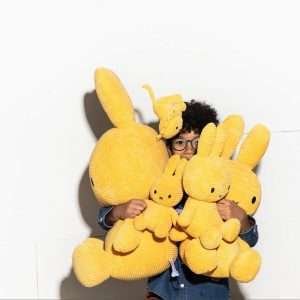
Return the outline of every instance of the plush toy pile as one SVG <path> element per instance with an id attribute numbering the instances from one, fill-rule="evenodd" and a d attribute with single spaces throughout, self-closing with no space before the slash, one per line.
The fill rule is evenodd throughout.
<path id="1" fill-rule="evenodd" d="M 96 90 L 100 103 L 115 127 L 107 131 L 98 141 L 90 159 L 89 172 L 92 189 L 98 201 L 107 205 L 115 205 L 125 203 L 132 199 L 145 199 L 147 207 L 143 213 L 133 219 L 118 220 L 107 234 L 104 241 L 94 238 L 88 238 L 75 249 L 73 255 L 73 268 L 78 279 L 84 286 L 91 287 L 101 283 L 110 277 L 125 280 L 140 279 L 158 274 L 169 268 L 178 255 L 178 248 L 181 259 L 194 273 L 219 278 L 232 277 L 241 282 L 251 281 L 257 275 L 261 262 L 260 254 L 239 238 L 240 222 L 236 219 L 222 220 L 217 211 L 216 202 L 225 196 L 234 201 L 250 215 L 255 213 L 261 201 L 261 189 L 259 181 L 253 170 L 262 158 L 268 146 L 270 135 L 269 131 L 264 125 L 256 125 L 242 142 L 237 156 L 233 161 L 232 156 L 243 135 L 244 123 L 240 116 L 233 115 L 228 117 L 217 128 L 212 122 L 203 129 L 199 139 L 197 154 L 188 162 L 176 155 L 169 158 L 165 144 L 160 138 L 169 138 L 176 135 L 182 127 L 182 112 L 187 108 L 181 95 L 173 95 L 156 99 L 150 85 L 143 86 L 149 93 L 153 103 L 153 108 L 160 121 L 158 134 L 154 129 L 135 121 L 134 110 L 129 95 L 117 76 L 109 69 L 99 68 L 95 74 Z M 173 207 L 182 200 L 184 190 L 188 197 L 183 210 L 179 216 Z"/>

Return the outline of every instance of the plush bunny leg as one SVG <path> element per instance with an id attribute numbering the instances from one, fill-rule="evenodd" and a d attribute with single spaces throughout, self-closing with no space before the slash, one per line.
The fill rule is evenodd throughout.
<path id="1" fill-rule="evenodd" d="M 142 233 L 136 230 L 133 224 L 133 219 L 129 218 L 125 219 L 122 225 L 119 229 L 114 238 L 113 242 L 113 246 L 114 250 L 115 250 L 122 253 L 127 253 L 134 250 L 135 249 L 139 246 L 141 239 L 141 235 Z"/>
<path id="2" fill-rule="evenodd" d="M 239 235 L 241 227 L 240 221 L 238 219 L 234 218 L 232 218 L 223 223 L 222 228 L 223 239 L 228 242 L 233 242 Z"/>
<path id="3" fill-rule="evenodd" d="M 72 259 L 73 263 L 74 272 L 76 276 L 81 284 L 87 287 L 92 287 L 97 285 L 101 283 L 110 277 L 112 261 L 112 257 L 104 249 L 104 242 L 101 240 L 93 238 L 89 238 L 85 241 L 74 250 Z"/>
<path id="4" fill-rule="evenodd" d="M 158 238 L 163 238 L 167 237 L 172 226 L 172 221 L 171 216 L 169 216 L 165 218 L 161 219 L 154 231 L 154 235 Z"/>
<path id="5" fill-rule="evenodd" d="M 184 241 L 188 236 L 178 225 L 177 226 L 172 228 L 169 234 L 170 239 L 175 242 Z"/>
<path id="6" fill-rule="evenodd" d="M 203 230 L 200 236 L 200 240 L 203 247 L 209 250 L 215 249 L 219 246 L 222 239 L 222 232 L 217 227 L 213 227 L 208 229 Z"/>
<path id="7" fill-rule="evenodd" d="M 256 250 L 250 248 L 244 241 L 239 239 L 239 243 L 241 248 L 241 250 L 239 254 L 235 259 L 232 264 L 230 268 L 230 275 L 236 280 L 240 282 L 248 282 L 254 279 L 258 272 L 260 268 L 261 264 L 261 258 L 259 254 Z"/>
<path id="8" fill-rule="evenodd" d="M 185 246 L 184 255 L 186 263 L 190 270 L 197 274 L 203 274 L 208 272 L 211 271 L 217 267 L 217 251 L 215 250 L 208 250 L 203 247 L 200 242 L 199 239 L 191 239 L 193 240 L 189 240 Z"/>

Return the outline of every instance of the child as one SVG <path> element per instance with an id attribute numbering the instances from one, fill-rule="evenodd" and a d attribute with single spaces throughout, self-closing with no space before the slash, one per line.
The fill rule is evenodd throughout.
<path id="1" fill-rule="evenodd" d="M 207 299 L 222 300 L 229 299 L 229 286 L 228 279 L 214 279 L 201 275 L 194 274 L 177 258 L 174 264 L 179 275 L 172 277 L 172 272 L 171 268 L 160 274 L 148 279 L 148 292 L 146 299 L 151 300 L 162 299 L 166 300 L 181 299 L 195 300 L 202 299 Z M 171 139 L 165 141 L 170 155 L 177 154 L 188 160 L 195 154 L 197 147 L 198 139 L 202 130 L 206 124 L 212 122 L 217 125 L 218 119 L 215 109 L 205 103 L 193 101 L 187 103 L 187 108 L 183 115 L 183 126 L 180 132 Z M 217 204 L 218 211 L 223 220 L 227 220 L 230 218 L 238 218 L 241 223 L 241 228 L 240 237 L 248 243 L 252 248 L 257 242 L 258 238 L 257 227 L 253 218 L 247 215 L 243 209 L 238 206 L 233 202 L 226 199 L 222 199 Z M 110 229 L 118 219 L 133 218 L 141 213 L 146 207 L 145 201 L 139 199 L 133 199 L 126 203 L 119 205 L 100 208 L 98 216 L 98 222 L 101 227 L 106 230 Z M 185 202 L 187 198 L 185 195 L 180 203 L 175 208 L 179 214 L 182 210 Z"/>

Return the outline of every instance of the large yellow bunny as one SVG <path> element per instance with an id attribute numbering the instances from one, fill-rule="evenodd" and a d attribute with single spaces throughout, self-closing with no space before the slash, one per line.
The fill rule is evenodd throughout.
<path id="1" fill-rule="evenodd" d="M 182 117 L 182 112 L 186 110 L 186 105 L 181 95 L 175 95 L 167 96 L 157 99 L 155 98 L 154 93 L 152 89 L 149 85 L 142 86 L 147 90 L 149 94 L 152 101 L 154 111 L 158 117 L 160 121 L 159 126 L 159 131 L 160 133 L 158 138 L 164 137 L 162 138 L 168 139 L 176 135 L 181 129 L 183 124 Z"/>
<path id="2" fill-rule="evenodd" d="M 96 92 L 101 103 L 109 118 L 116 127 L 109 130 L 102 136 L 96 145 L 90 160 L 89 172 L 92 188 L 98 201 L 106 204 L 113 205 L 124 203 L 133 198 L 140 199 L 148 198 L 151 187 L 157 178 L 161 175 L 168 160 L 167 150 L 163 142 L 157 139 L 157 134 L 152 128 L 135 122 L 132 104 L 126 90 L 117 76 L 110 70 L 102 68 L 95 71 Z M 106 237 L 105 246 L 103 241 L 92 238 L 87 239 L 74 250 L 73 257 L 73 265 L 76 276 L 83 285 L 90 287 L 99 284 L 111 276 L 120 279 L 134 279 L 151 276 L 161 272 L 169 267 L 169 261 L 177 258 L 177 247 L 170 241 L 168 237 L 162 240 L 157 240 L 150 231 L 140 232 L 134 229 L 133 219 L 127 219 L 117 221 Z M 136 249 L 128 253 L 123 253 L 126 249 L 127 244 Z M 120 235 L 129 243 L 121 243 Z M 142 258 L 147 257 L 147 262 Z"/>
<path id="3" fill-rule="evenodd" d="M 140 124 L 135 121 L 132 103 L 126 91 L 118 77 L 111 71 L 107 69 L 101 68 L 96 70 L 95 77 L 96 91 L 99 99 L 106 113 L 115 127 L 109 130 L 100 138 L 95 147 L 90 160 L 89 169 L 89 173 L 94 193 L 99 201 L 106 204 L 113 205 L 124 203 L 133 198 L 140 199 L 147 199 L 151 186 L 157 177 L 161 175 L 167 162 L 168 158 L 167 149 L 163 142 L 156 139 L 157 133 L 151 127 Z"/>
<path id="4" fill-rule="evenodd" d="M 242 135 L 244 126 L 243 119 L 239 116 L 234 115 L 228 117 L 221 125 L 227 133 L 227 139 L 221 156 L 228 163 L 232 176 L 231 188 L 227 197 L 236 203 L 245 210 L 248 215 L 253 215 L 259 206 L 261 198 L 261 191 L 260 184 L 256 175 L 252 170 L 262 158 L 269 144 L 270 134 L 268 129 L 262 125 L 256 125 L 250 132 L 248 136 L 242 143 L 239 154 L 235 160 L 230 159 Z M 189 268 L 195 273 L 200 274 L 204 273 L 208 276 L 218 278 L 226 278 L 230 276 L 240 282 L 248 282 L 254 279 L 260 268 L 261 262 L 261 258 L 259 254 L 256 250 L 250 248 L 249 245 L 240 238 L 231 243 L 221 241 L 220 245 L 217 250 L 217 264 L 215 269 L 209 272 L 205 273 L 201 262 L 211 253 L 201 245 L 197 239 L 187 238 L 180 246 L 180 254 L 182 259 Z"/>

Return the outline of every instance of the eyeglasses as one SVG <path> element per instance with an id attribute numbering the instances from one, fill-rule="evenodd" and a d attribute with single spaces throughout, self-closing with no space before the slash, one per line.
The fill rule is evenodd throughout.
<path id="1" fill-rule="evenodd" d="M 198 141 L 199 137 L 195 137 L 195 138 L 191 140 L 187 140 L 182 138 L 177 138 L 173 140 L 172 141 L 171 143 L 172 149 L 179 151 L 185 150 L 189 142 L 190 143 L 193 150 L 196 150 L 198 145 Z"/>

